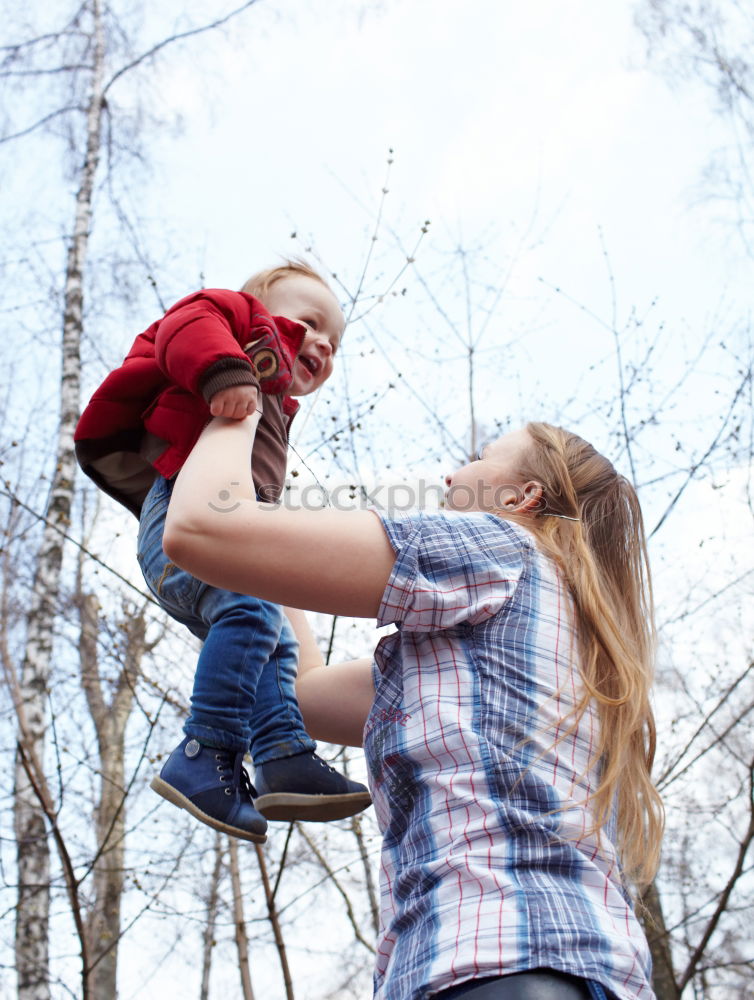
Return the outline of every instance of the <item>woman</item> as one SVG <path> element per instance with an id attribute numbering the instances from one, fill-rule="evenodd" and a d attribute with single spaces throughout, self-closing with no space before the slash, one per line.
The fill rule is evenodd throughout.
<path id="1" fill-rule="evenodd" d="M 380 642 L 373 672 L 364 661 L 323 668 L 293 611 L 303 643 L 299 699 L 312 736 L 357 744 L 362 730 L 376 810 L 382 833 L 382 919 L 374 991 L 379 999 L 560 1000 L 652 998 L 647 944 L 626 896 L 625 880 L 646 882 L 656 869 L 662 825 L 662 808 L 650 778 L 655 733 L 648 695 L 652 676 L 651 599 L 640 510 L 633 489 L 591 445 L 560 429 L 537 423 L 492 442 L 475 461 L 448 477 L 448 504 L 464 510 L 388 518 L 365 512 L 273 510 L 255 501 L 247 469 L 257 418 L 209 424 L 177 481 L 166 526 L 165 550 L 176 563 L 209 583 L 293 607 L 398 623 L 398 631 Z"/>

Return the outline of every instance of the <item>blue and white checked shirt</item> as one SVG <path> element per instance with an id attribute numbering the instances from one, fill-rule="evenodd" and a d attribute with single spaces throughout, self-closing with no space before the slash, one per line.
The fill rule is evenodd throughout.
<path id="1" fill-rule="evenodd" d="M 622 1000 L 651 1000 L 650 962 L 646 939 L 622 890 L 612 830 L 589 834 L 592 819 L 584 803 L 598 778 L 589 764 L 598 724 L 596 713 L 586 712 L 574 733 L 563 721 L 578 699 L 579 680 L 569 601 L 554 564 L 539 552 L 528 532 L 490 514 L 415 514 L 382 522 L 398 557 L 379 610 L 380 624 L 398 623 L 399 631 L 382 639 L 375 654 L 376 698 L 365 727 L 365 747 L 377 817 L 384 836 L 381 871 L 381 921 L 374 994 L 380 1000 L 418 1000 L 470 979 L 547 967 L 598 982 Z"/>

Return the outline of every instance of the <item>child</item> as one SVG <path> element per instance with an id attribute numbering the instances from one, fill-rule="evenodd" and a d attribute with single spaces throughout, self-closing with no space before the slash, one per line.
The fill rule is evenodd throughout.
<path id="1" fill-rule="evenodd" d="M 268 819 L 340 819 L 365 809 L 371 801 L 366 787 L 339 774 L 313 753 L 317 745 L 306 734 L 294 691 L 298 646 L 282 607 L 206 585 L 172 564 L 162 552 L 162 533 L 174 479 L 210 416 L 240 419 L 259 409 L 262 414 L 252 458 L 252 474 L 259 499 L 278 501 L 283 488 L 289 424 L 299 406 L 291 397 L 311 394 L 329 378 L 344 326 L 343 314 L 328 284 L 303 262 L 291 261 L 251 277 L 240 292 L 205 289 L 181 300 L 137 338 L 122 366 L 108 376 L 83 413 L 75 433 L 77 456 L 83 469 L 96 483 L 140 517 L 138 559 L 151 592 L 166 611 L 203 640 L 184 737 L 151 784 L 155 791 L 212 827 L 242 839 L 263 843 Z M 250 747 L 256 770 L 257 795 L 241 762 Z M 233 510 L 230 491 L 221 490 L 212 505 L 219 512 Z"/>

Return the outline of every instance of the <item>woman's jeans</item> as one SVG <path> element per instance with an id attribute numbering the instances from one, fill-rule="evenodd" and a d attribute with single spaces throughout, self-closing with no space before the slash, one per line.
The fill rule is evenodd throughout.
<path id="1" fill-rule="evenodd" d="M 211 587 L 175 566 L 163 553 L 162 543 L 165 519 L 172 490 L 172 482 L 158 476 L 144 503 L 140 518 L 137 557 L 149 589 L 164 610 L 203 641 L 195 673 L 190 715 L 184 726 L 184 733 L 202 743 L 234 751 L 250 750 L 255 765 L 315 749 L 316 744 L 307 735 L 294 691 L 299 648 L 292 629 L 279 605 Z"/>
<path id="2" fill-rule="evenodd" d="M 601 984 L 544 968 L 514 974 L 468 981 L 434 995 L 436 1000 L 611 1000 L 612 996 Z"/>

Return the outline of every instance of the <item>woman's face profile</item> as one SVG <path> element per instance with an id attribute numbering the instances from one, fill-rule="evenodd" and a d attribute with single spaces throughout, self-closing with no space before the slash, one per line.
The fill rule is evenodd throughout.
<path id="1" fill-rule="evenodd" d="M 527 430 L 523 428 L 499 437 L 483 447 L 477 459 L 463 466 L 445 478 L 447 488 L 446 507 L 458 511 L 479 511 L 490 512 L 501 509 L 521 492 L 523 485 L 521 473 L 523 454 L 534 444 Z"/>

